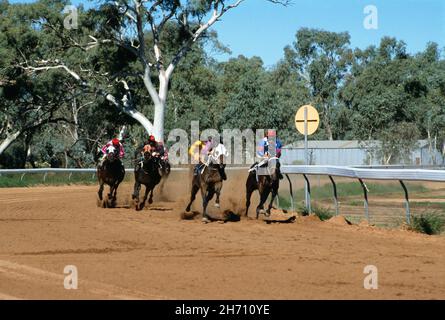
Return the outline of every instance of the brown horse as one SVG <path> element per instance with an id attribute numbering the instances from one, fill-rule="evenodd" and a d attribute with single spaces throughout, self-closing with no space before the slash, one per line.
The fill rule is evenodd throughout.
<path id="1" fill-rule="evenodd" d="M 161 179 L 159 187 L 160 193 L 161 194 L 163 194 L 163 191 L 165 183 L 169 176 L 171 171 L 171 167 L 169 161 L 166 159 L 161 159 L 160 161 L 161 175 Z"/>
<path id="2" fill-rule="evenodd" d="M 110 207 L 114 207 L 116 203 L 116 197 L 117 191 L 119 184 L 123 181 L 125 174 L 125 170 L 123 165 L 119 158 L 118 154 L 118 150 L 113 146 L 109 146 L 106 150 L 107 154 L 105 159 L 102 163 L 97 166 L 97 175 L 100 187 L 99 186 L 98 194 L 99 200 L 103 208 Z M 103 192 L 105 183 L 110 186 L 110 190 L 105 201 L 103 198 Z"/>
<path id="3" fill-rule="evenodd" d="M 263 214 L 266 216 L 270 216 L 270 211 L 271 211 L 273 202 L 278 193 L 280 176 L 280 164 L 277 158 L 271 158 L 259 164 L 257 163 L 251 166 L 246 183 L 246 207 L 245 216 L 248 216 L 248 212 L 250 205 L 251 194 L 256 190 L 258 190 L 260 195 L 260 202 L 256 209 L 256 217 L 258 220 L 259 214 Z M 272 193 L 272 197 L 268 209 L 264 212 L 264 205 L 270 193 Z M 271 162 L 275 160 L 275 165 Z"/>
<path id="4" fill-rule="evenodd" d="M 219 162 L 213 155 L 209 155 L 209 160 L 206 164 L 202 164 L 197 174 L 193 176 L 191 195 L 190 201 L 186 209 L 186 212 L 190 212 L 191 206 L 196 197 L 197 193 L 200 189 L 203 202 L 203 221 L 206 222 L 217 220 L 209 216 L 207 209 L 208 204 L 216 193 L 216 199 L 215 206 L 219 208 L 220 206 L 220 195 L 223 184 L 221 173 L 225 166 L 222 162 L 222 156 L 219 157 Z"/>
<path id="5" fill-rule="evenodd" d="M 149 204 L 153 204 L 153 192 L 156 185 L 161 181 L 162 173 L 162 168 L 159 157 L 152 156 L 151 151 L 144 151 L 143 155 L 143 159 L 141 165 L 136 166 L 134 174 L 135 174 L 135 178 L 134 191 L 132 197 L 135 203 L 136 210 L 142 210 L 144 207 L 149 193 L 150 193 Z M 145 193 L 144 198 L 142 202 L 139 201 L 139 195 L 142 183 L 145 187 Z"/>

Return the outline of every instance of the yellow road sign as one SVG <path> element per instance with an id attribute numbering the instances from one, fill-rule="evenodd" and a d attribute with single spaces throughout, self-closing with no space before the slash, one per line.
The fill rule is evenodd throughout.
<path id="1" fill-rule="evenodd" d="M 295 116 L 295 124 L 297 129 L 300 133 L 304 135 L 305 133 L 305 114 L 306 112 L 307 119 L 307 134 L 310 135 L 314 133 L 315 133 L 318 128 L 320 120 L 318 112 L 313 106 L 309 105 L 305 105 L 305 106 L 300 107 Z"/>

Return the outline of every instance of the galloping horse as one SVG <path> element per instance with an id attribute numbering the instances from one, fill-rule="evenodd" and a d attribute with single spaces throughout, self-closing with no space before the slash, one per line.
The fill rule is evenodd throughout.
<path id="1" fill-rule="evenodd" d="M 171 171 L 171 167 L 169 162 L 168 159 L 160 159 L 161 179 L 160 185 L 159 187 L 161 195 L 163 192 L 164 185 Z"/>
<path id="2" fill-rule="evenodd" d="M 251 194 L 256 190 L 258 190 L 260 195 L 260 202 L 256 209 L 256 218 L 258 219 L 260 212 L 266 216 L 270 216 L 270 212 L 274 200 L 278 193 L 280 176 L 279 173 L 280 164 L 277 157 L 273 157 L 263 161 L 259 164 L 255 164 L 250 168 L 248 177 L 246 183 L 246 207 L 245 216 L 248 216 L 248 212 L 250 205 Z M 264 205 L 270 193 L 272 193 L 272 197 L 268 209 L 264 212 Z M 274 161 L 276 164 L 269 167 L 269 162 L 271 162 Z"/>
<path id="3" fill-rule="evenodd" d="M 100 185 L 98 193 L 99 199 L 102 203 L 102 207 L 114 207 L 116 203 L 116 195 L 119 184 L 123 181 L 125 174 L 125 170 L 123 165 L 119 158 L 118 154 L 118 150 L 113 146 L 109 146 L 106 150 L 106 157 L 102 164 L 97 165 L 97 174 L 98 180 Z M 103 196 L 104 184 L 110 185 L 110 191 L 107 196 L 107 200 L 103 201 Z"/>
<path id="4" fill-rule="evenodd" d="M 192 182 L 192 186 L 191 195 L 190 201 L 186 209 L 186 212 L 190 212 L 191 206 L 196 197 L 197 192 L 201 189 L 201 194 L 203 202 L 203 221 L 206 222 L 213 220 L 215 220 L 208 215 L 207 211 L 207 207 L 209 202 L 213 197 L 216 193 L 216 199 L 215 206 L 219 208 L 220 206 L 220 195 L 223 184 L 222 182 L 221 171 L 224 167 L 224 164 L 222 162 L 222 154 L 219 158 L 210 153 L 207 163 L 203 164 L 199 171 L 197 175 L 194 175 Z"/>
<path id="5" fill-rule="evenodd" d="M 142 210 L 144 207 L 149 193 L 150 193 L 149 204 L 153 203 L 153 191 L 156 185 L 160 182 L 162 175 L 162 169 L 160 161 L 162 161 L 157 157 L 153 156 L 150 151 L 144 150 L 143 156 L 143 160 L 140 166 L 135 168 L 135 178 L 134 191 L 132 197 L 135 202 L 136 210 Z M 143 201 L 140 204 L 139 199 L 139 195 L 141 187 L 141 184 L 145 185 L 145 193 Z"/>

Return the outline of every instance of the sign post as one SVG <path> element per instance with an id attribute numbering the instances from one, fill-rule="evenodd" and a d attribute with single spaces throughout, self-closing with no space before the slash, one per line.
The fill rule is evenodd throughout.
<path id="1" fill-rule="evenodd" d="M 315 133 L 318 128 L 320 120 L 318 112 L 315 108 L 310 105 L 305 105 L 300 108 L 297 112 L 295 118 L 295 124 L 297 129 L 300 133 L 304 135 L 304 143 L 305 161 L 305 165 L 309 165 L 308 139 L 308 135 Z M 308 182 L 306 180 L 305 185 L 305 202 L 306 208 L 309 214 L 311 213 L 311 208 L 309 190 Z"/>

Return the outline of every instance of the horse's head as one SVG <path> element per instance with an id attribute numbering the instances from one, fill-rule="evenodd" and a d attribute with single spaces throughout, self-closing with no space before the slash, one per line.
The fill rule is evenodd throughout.
<path id="1" fill-rule="evenodd" d="M 108 161 L 112 162 L 118 158 L 118 151 L 116 147 L 112 145 L 106 148 L 106 156 Z"/>
<path id="2" fill-rule="evenodd" d="M 152 158 L 151 147 L 149 145 L 145 145 L 143 149 L 143 155 L 144 161 L 147 161 L 151 159 Z"/>

